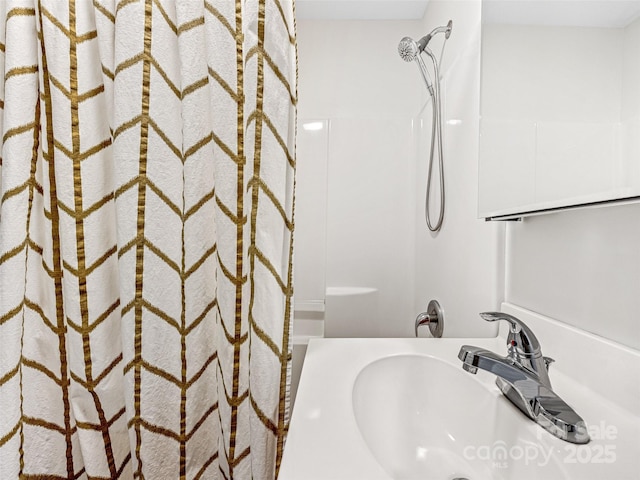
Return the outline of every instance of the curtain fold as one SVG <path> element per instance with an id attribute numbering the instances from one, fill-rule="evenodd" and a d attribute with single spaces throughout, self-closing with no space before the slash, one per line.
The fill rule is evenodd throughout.
<path id="1" fill-rule="evenodd" d="M 296 54 L 293 0 L 8 0 L 0 3 L 0 127 L 2 134 L 0 178 L 0 478 L 272 479 L 277 475 L 289 421 L 289 385 L 291 354 L 293 221 L 295 161 Z"/>

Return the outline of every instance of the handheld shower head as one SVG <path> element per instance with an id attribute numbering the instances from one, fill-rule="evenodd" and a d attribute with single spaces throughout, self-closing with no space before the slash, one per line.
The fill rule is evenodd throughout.
<path id="1" fill-rule="evenodd" d="M 434 29 L 428 34 L 416 41 L 409 37 L 402 38 L 398 46 L 398 52 L 403 61 L 410 62 L 415 60 L 431 97 L 433 108 L 433 115 L 430 152 L 425 205 L 426 222 L 429 230 L 436 232 L 441 228 L 444 216 L 444 204 L 445 200 L 444 193 L 443 154 L 442 129 L 442 111 L 440 96 L 440 81 L 438 60 L 427 45 L 434 36 L 440 33 L 445 33 L 445 39 L 442 45 L 442 51 L 444 51 L 444 45 L 452 32 L 452 21 L 450 20 L 446 26 L 441 26 Z M 432 169 L 436 145 L 438 149 L 440 189 L 440 203 L 439 216 L 436 224 L 432 226 L 430 216 L 430 192 L 432 180 Z M 429 74 L 421 54 L 425 52 L 433 63 L 434 83 L 430 81 Z"/>
<path id="2" fill-rule="evenodd" d="M 433 37 L 439 33 L 445 33 L 445 39 L 448 39 L 451 33 L 452 27 L 452 21 L 450 20 L 446 26 L 441 26 L 434 29 L 429 33 L 416 41 L 409 37 L 402 38 L 398 46 L 398 51 L 400 56 L 404 61 L 409 62 L 417 59 L 418 55 L 423 52 Z"/>
<path id="3" fill-rule="evenodd" d="M 416 41 L 409 37 L 403 37 L 398 46 L 398 52 L 400 56 L 404 61 L 409 62 L 413 61 L 420 54 L 424 47 L 420 48 L 420 45 Z"/>
<path id="4" fill-rule="evenodd" d="M 420 54 L 426 46 L 426 42 L 423 43 L 426 37 L 424 37 L 417 42 L 409 37 L 404 37 L 400 42 L 398 46 L 398 52 L 401 58 L 406 62 L 410 62 L 415 60 L 431 95 L 435 94 L 434 93 L 430 78 L 423 60 Z"/>

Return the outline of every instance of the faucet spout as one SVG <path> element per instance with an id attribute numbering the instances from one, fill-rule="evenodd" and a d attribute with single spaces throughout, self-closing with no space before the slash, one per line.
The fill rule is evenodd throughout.
<path id="1" fill-rule="evenodd" d="M 526 343 L 529 348 L 523 352 L 512 334 L 508 340 L 508 354 L 503 357 L 491 351 L 476 346 L 462 345 L 458 355 L 464 370 L 475 375 L 479 368 L 496 375 L 496 383 L 504 395 L 527 416 L 554 435 L 568 442 L 580 444 L 588 443 L 590 440 L 584 420 L 565 402 L 553 390 L 547 373 L 548 365 L 552 360 L 542 356 L 538 342 L 533 333 L 524 323 L 512 316 L 500 317 L 495 313 L 481 315 L 488 321 L 507 320 L 512 326 L 511 334 L 525 332 L 527 337 Z M 517 326 L 517 332 L 513 331 Z"/>
<path id="2" fill-rule="evenodd" d="M 463 363 L 463 368 L 474 375 L 478 369 L 484 370 L 496 375 L 496 383 L 504 395 L 526 415 L 532 420 L 536 420 L 536 413 L 534 409 L 535 399 L 539 396 L 542 385 L 530 372 L 518 366 L 511 357 L 502 357 L 488 350 L 468 345 L 462 345 L 458 357 Z"/>
<path id="3" fill-rule="evenodd" d="M 523 382 L 528 380 L 527 374 L 522 370 L 515 366 L 515 361 L 509 357 L 503 357 L 491 351 L 476 346 L 463 345 L 459 352 L 458 357 L 463 363 L 463 367 L 468 371 L 475 374 L 478 368 L 489 372 L 513 384 Z M 470 367 L 475 369 L 475 371 L 469 370 Z"/>

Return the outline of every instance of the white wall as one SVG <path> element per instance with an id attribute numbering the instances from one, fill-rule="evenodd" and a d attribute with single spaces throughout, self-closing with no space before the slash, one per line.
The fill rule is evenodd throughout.
<path id="1" fill-rule="evenodd" d="M 423 125 L 419 140 L 419 154 L 416 164 L 417 211 L 414 222 L 416 226 L 415 299 L 415 311 L 424 311 L 429 300 L 437 298 L 446 313 L 445 336 L 486 336 L 494 334 L 496 326 L 483 321 L 477 313 L 497 309 L 502 300 L 503 284 L 503 224 L 485 222 L 477 219 L 478 138 L 479 134 L 480 1 L 432 1 L 428 5 L 420 30 L 412 33 L 416 38 L 453 19 L 453 29 L 445 48 L 442 69 L 444 132 L 444 163 L 446 202 L 445 219 L 441 231 L 436 234 L 429 233 L 424 218 L 424 200 L 431 125 L 431 104 L 425 102 L 421 115 Z M 433 39 L 432 48 L 439 53 L 442 38 Z"/>
<path id="2" fill-rule="evenodd" d="M 415 316 L 411 308 L 413 287 L 411 273 L 413 266 L 413 199 L 411 170 L 413 165 L 412 123 L 410 118 L 391 118 L 383 116 L 368 118 L 355 114 L 351 117 L 335 118 L 331 121 L 329 168 L 327 249 L 327 287 L 359 286 L 378 289 L 377 309 L 369 312 L 358 307 L 356 297 L 340 299 L 345 311 L 353 309 L 351 316 L 343 316 L 343 312 L 332 310 L 334 298 L 327 296 L 327 313 L 325 331 L 328 335 L 337 335 L 349 330 L 352 336 L 374 336 L 389 337 L 402 336 L 411 329 L 412 320 Z M 332 314 L 338 315 L 338 321 L 347 322 L 356 321 L 362 328 L 332 330 L 333 324 Z M 353 299 L 353 307 L 345 302 Z"/>
<path id="3" fill-rule="evenodd" d="M 299 99 L 298 112 L 304 116 L 340 118 L 349 117 L 396 117 L 411 118 L 418 110 L 419 106 L 414 100 L 418 87 L 418 75 L 407 74 L 407 66 L 398 58 L 397 47 L 399 40 L 409 32 L 419 31 L 419 21 L 328 21 L 297 20 L 297 36 L 299 63 Z"/>
<path id="4" fill-rule="evenodd" d="M 510 223 L 507 228 L 506 301 L 577 327 L 636 349 L 640 349 L 640 322 L 637 317 L 640 310 L 640 204 L 563 212 L 537 217 L 526 218 L 522 222 Z"/>
<path id="5" fill-rule="evenodd" d="M 415 153 L 413 137 L 413 118 L 421 105 L 415 99 L 419 90 L 417 71 L 408 68 L 396 53 L 399 39 L 415 29 L 417 22 L 406 21 L 301 21 L 297 22 L 299 58 L 299 123 L 321 119 L 328 123 L 326 253 L 320 241 L 305 248 L 313 255 L 326 255 L 326 287 L 363 287 L 377 289 L 376 299 L 378 307 L 366 313 L 360 310 L 344 321 L 355 323 L 345 329 L 333 328 L 329 298 L 325 320 L 325 335 L 332 336 L 348 330 L 354 336 L 405 336 L 413 327 L 413 320 L 418 312 L 413 312 L 413 219 L 414 215 L 413 168 Z M 319 161 L 320 155 L 302 155 L 298 153 L 301 176 L 311 172 L 304 162 Z M 297 271 L 297 285 L 306 283 L 305 277 L 318 275 L 320 271 Z M 302 182 L 322 182 L 321 178 L 305 178 Z M 308 195 L 308 191 L 297 190 L 299 195 Z M 307 142 L 304 134 L 298 141 Z M 304 214 L 296 210 L 296 217 Z"/>

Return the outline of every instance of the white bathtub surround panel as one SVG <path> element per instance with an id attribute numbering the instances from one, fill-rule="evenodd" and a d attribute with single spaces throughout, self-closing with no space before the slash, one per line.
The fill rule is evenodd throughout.
<path id="1" fill-rule="evenodd" d="M 424 218 L 424 205 L 431 124 L 431 105 L 426 105 L 421 114 L 422 126 L 418 134 L 418 155 L 416 159 L 414 182 L 416 190 L 415 231 L 415 264 L 412 269 L 415 276 L 414 310 L 416 314 L 424 311 L 429 300 L 434 299 L 439 301 L 445 312 L 444 336 L 488 336 L 496 334 L 496 327 L 480 320 L 477 312 L 496 309 L 502 300 L 503 224 L 477 221 L 478 138 L 479 133 L 480 10 L 481 3 L 477 1 L 432 1 L 428 5 L 422 28 L 424 34 L 453 19 L 453 30 L 447 42 L 442 63 L 442 74 L 444 125 L 444 159 L 446 202 L 444 223 L 441 231 L 436 235 L 429 233 Z M 434 38 L 434 50 L 439 52 L 441 39 Z"/>
<path id="2" fill-rule="evenodd" d="M 582 330 L 509 303 L 503 303 L 501 311 L 513 315 L 526 323 L 534 333 L 540 342 L 543 355 L 551 357 L 556 361 L 550 366 L 549 374 L 554 387 L 556 378 L 560 385 L 565 377 L 585 387 L 586 391 L 591 391 L 624 409 L 631 415 L 640 418 L 640 352 L 613 341 L 607 340 Z M 506 340 L 508 329 L 507 322 L 500 322 L 500 336 Z M 561 390 L 556 391 L 561 394 Z"/>
<path id="3" fill-rule="evenodd" d="M 410 119 L 354 116 L 350 118 L 335 118 L 331 122 L 329 165 L 327 243 L 327 286 L 332 287 L 369 287 L 377 290 L 377 309 L 365 308 L 371 314 L 352 317 L 354 321 L 361 322 L 361 326 L 349 325 L 344 333 L 350 336 L 378 336 L 387 337 L 408 336 L 412 330 L 412 320 L 415 316 L 411 308 L 413 287 L 413 226 L 414 210 L 411 168 L 414 155 L 411 129 L 412 123 Z M 350 300 L 334 298 L 334 304 L 340 300 L 344 302 Z M 331 322 L 328 311 L 326 321 Z"/>
<path id="4" fill-rule="evenodd" d="M 640 205 L 633 204 L 580 210 L 529 218 L 521 222 L 510 222 L 507 226 L 506 282 L 506 301 L 559 320 L 568 324 L 635 349 L 640 350 L 640 323 L 637 318 L 640 307 L 640 296 L 637 289 L 640 284 Z"/>
<path id="5" fill-rule="evenodd" d="M 299 312 L 304 311 L 324 311 L 325 306 L 326 238 L 327 212 L 327 180 L 329 133 L 329 123 L 327 119 L 311 118 L 298 118 L 296 157 L 296 204 L 295 209 L 296 235 L 294 271 L 295 285 L 294 310 Z"/>
<path id="6" fill-rule="evenodd" d="M 476 220 L 478 125 L 480 1 L 431 1 L 423 21 L 298 21 L 298 41 L 300 58 L 299 115 L 305 118 L 328 118 L 331 125 L 328 200 L 327 286 L 365 286 L 379 289 L 382 320 L 377 331 L 364 331 L 362 336 L 377 335 L 392 337 L 413 336 L 413 321 L 431 299 L 440 300 L 447 316 L 445 335 L 493 335 L 496 327 L 476 322 L 478 311 L 496 309 L 502 299 L 502 225 L 480 222 Z M 405 36 L 419 38 L 450 19 L 454 22 L 453 32 L 447 43 L 442 65 L 446 183 L 448 196 L 443 231 L 435 238 L 428 234 L 424 221 L 424 199 L 431 117 L 427 94 L 415 64 L 402 62 L 397 52 L 398 41 Z M 438 53 L 443 38 L 433 38 L 433 49 Z"/>
<path id="7" fill-rule="evenodd" d="M 385 322 L 381 315 L 380 295 L 376 288 L 358 287 L 327 287 L 327 304 L 325 324 L 325 337 L 329 338 L 370 337 L 380 336 L 381 325 Z"/>
<path id="8" fill-rule="evenodd" d="M 415 154 L 412 117 L 420 110 L 420 78 L 414 64 L 405 64 L 397 54 L 398 41 L 405 35 L 423 36 L 419 21 L 303 21 L 298 22 L 300 117 L 329 119 L 329 144 L 327 206 L 327 257 L 326 284 L 331 287 L 368 287 L 378 289 L 380 309 L 362 321 L 362 326 L 353 325 L 351 334 L 361 336 L 405 336 L 410 334 L 415 313 L 412 308 L 414 203 L 413 182 L 413 161 Z M 317 274 L 306 270 L 297 276 Z"/>

